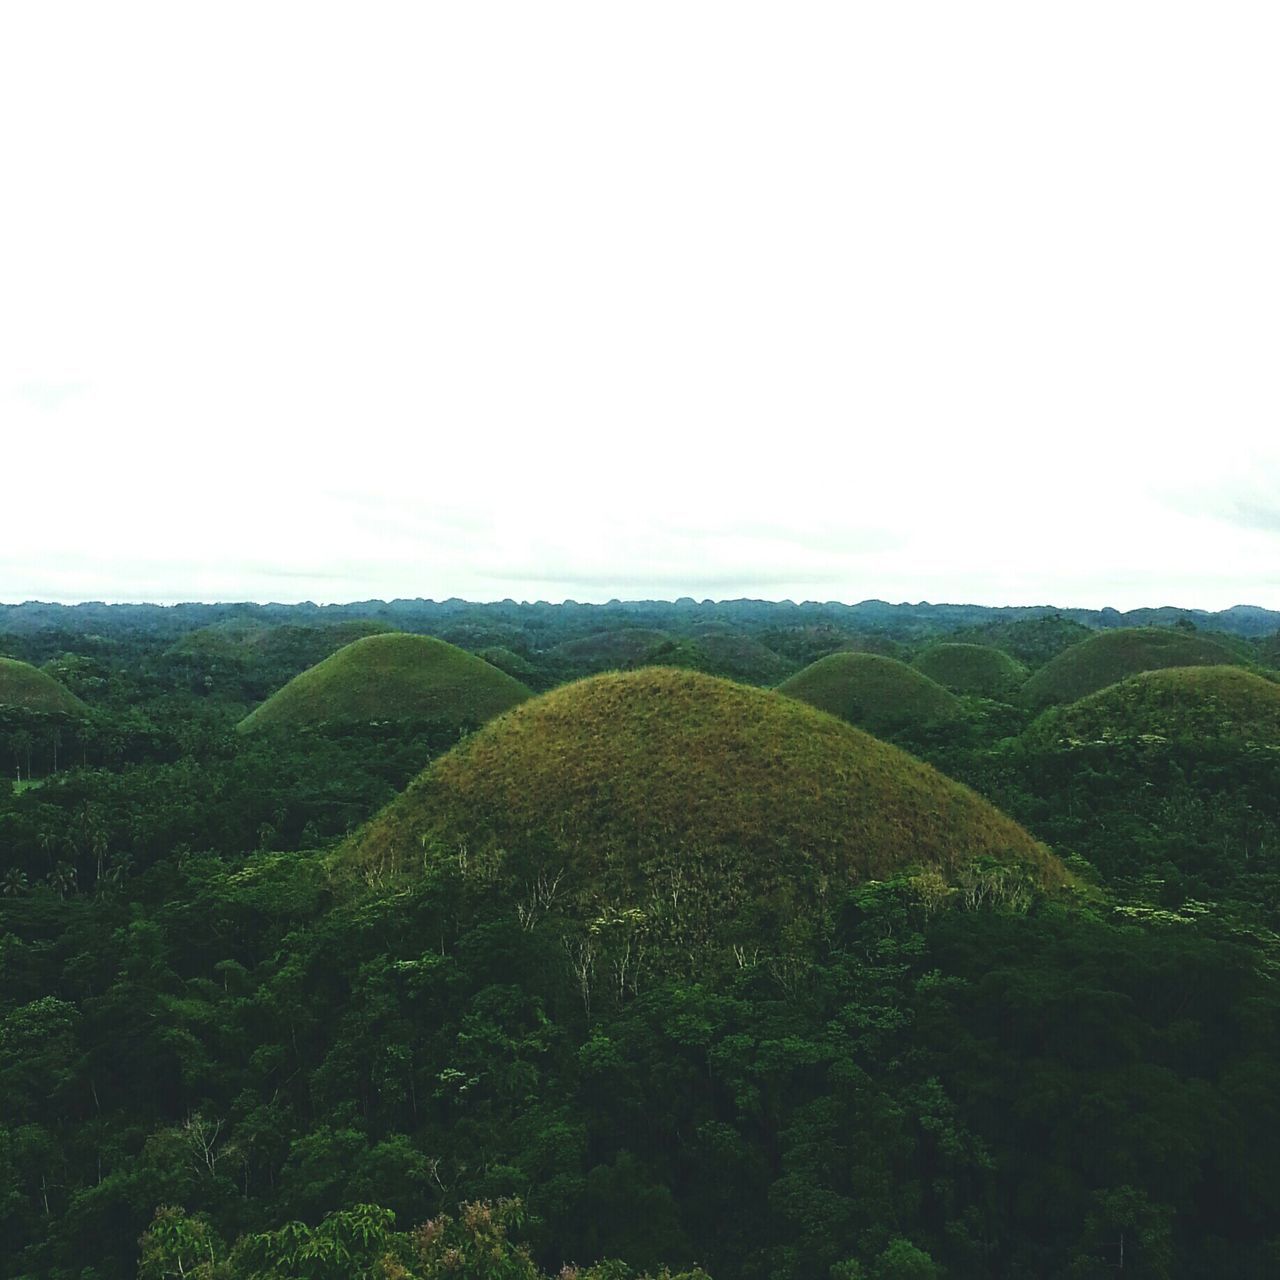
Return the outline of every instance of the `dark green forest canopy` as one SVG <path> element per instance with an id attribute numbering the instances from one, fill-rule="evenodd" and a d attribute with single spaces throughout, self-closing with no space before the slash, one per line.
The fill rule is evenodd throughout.
<path id="1" fill-rule="evenodd" d="M 38 666 L 93 711 L 0 720 L 0 1273 L 28 1280 L 397 1275 L 403 1280 L 458 1274 L 454 1249 L 504 1280 L 541 1280 L 576 1262 L 582 1280 L 704 1268 L 715 1280 L 1080 1279 L 1125 1271 L 1137 1276 L 1264 1279 L 1280 1273 L 1280 754 L 1265 736 L 1271 687 L 1240 666 L 1162 672 L 1122 685 L 1125 715 L 1162 714 L 1175 733 L 1034 735 L 1031 708 L 965 697 L 958 719 L 895 731 L 895 741 L 970 787 L 1065 860 L 1080 888 L 1049 893 L 985 860 L 950 878 L 917 863 L 849 882 L 776 875 L 807 862 L 769 827 L 772 800 L 793 832 L 823 803 L 740 733 L 683 742 L 670 728 L 632 755 L 667 792 L 638 819 L 610 765 L 611 794 L 579 747 L 618 739 L 619 703 L 520 740 L 574 745 L 563 766 L 545 758 L 531 789 L 571 816 L 601 799 L 585 845 L 594 858 L 615 835 L 678 830 L 741 855 L 708 881 L 758 906 L 708 964 L 687 954 L 699 926 L 686 881 L 668 876 L 664 912 L 546 876 L 571 829 L 545 829 L 536 797 L 506 787 L 514 761 L 467 785 L 470 815 L 504 813 L 508 876 L 479 842 L 417 842 L 432 869 L 385 885 L 331 872 L 341 846 L 459 740 L 459 726 L 435 718 L 240 736 L 233 729 L 258 700 L 322 656 L 344 623 L 429 633 L 472 650 L 506 648 L 544 689 L 566 678 L 546 656 L 561 643 L 632 626 L 666 633 L 682 667 L 708 663 L 698 629 L 723 629 L 797 665 L 852 647 L 912 658 L 949 639 L 996 644 L 1035 669 L 1066 647 L 1081 626 L 1149 625 L 1213 637 L 1238 661 L 1264 661 L 1275 615 L 971 610 L 963 606 L 657 602 L 588 606 L 406 601 L 348 606 L 0 607 L 0 652 Z M 183 634 L 216 623 L 255 639 L 236 652 L 173 651 Z M 919 816 L 880 804 L 881 849 L 910 847 Z M 729 688 L 765 742 L 791 741 L 754 711 L 765 692 Z M 449 758 L 475 761 L 525 703 Z M 769 874 L 793 894 L 760 892 Z"/>

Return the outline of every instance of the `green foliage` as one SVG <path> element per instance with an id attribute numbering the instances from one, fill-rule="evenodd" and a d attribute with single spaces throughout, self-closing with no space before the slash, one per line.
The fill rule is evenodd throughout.
<path id="1" fill-rule="evenodd" d="M 241 732 L 286 732 L 324 725 L 435 719 L 448 721 L 459 728 L 476 726 L 529 698 L 529 689 L 487 662 L 452 645 L 430 637 L 400 634 L 370 636 L 352 643 L 294 679 L 244 719 L 238 727 Z"/>
<path id="2" fill-rule="evenodd" d="M 870 732 L 883 733 L 910 727 L 935 725 L 959 718 L 962 708 L 955 696 L 924 674 L 899 661 L 872 653 L 842 652 L 822 658 L 778 686 L 778 692 L 840 717 Z"/>

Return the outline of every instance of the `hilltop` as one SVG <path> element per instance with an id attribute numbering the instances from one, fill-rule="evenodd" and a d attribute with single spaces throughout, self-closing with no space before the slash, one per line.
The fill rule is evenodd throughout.
<path id="1" fill-rule="evenodd" d="M 1022 699 L 1033 707 L 1072 702 L 1127 677 L 1141 672 L 1165 668 L 1207 665 L 1238 665 L 1239 660 L 1228 648 L 1203 634 L 1191 631 L 1147 627 L 1100 632 L 1074 645 L 1060 654 L 1031 676 L 1023 687 Z"/>
<path id="2" fill-rule="evenodd" d="M 554 881 L 570 913 L 633 919 L 700 943 L 771 932 L 841 887 L 916 864 L 951 874 L 984 856 L 1018 864 L 1046 886 L 1065 882 L 1058 861 L 1021 828 L 977 795 L 902 751 L 797 701 L 703 674 L 665 668 L 590 677 L 525 703 L 440 758 L 339 853 L 339 864 L 356 865 L 372 880 L 466 852 L 466 867 L 521 892 Z"/>
<path id="3" fill-rule="evenodd" d="M 441 720 L 463 727 L 474 727 L 531 696 L 527 688 L 493 665 L 450 644 L 430 637 L 393 633 L 359 639 L 293 679 L 241 722 L 240 732 L 384 721 Z"/>
<path id="4" fill-rule="evenodd" d="M 548 651 L 548 657 L 584 672 L 628 667 L 644 661 L 649 654 L 660 646 L 670 644 L 672 638 L 668 632 L 648 628 L 632 627 L 599 632 L 563 642 Z"/>
<path id="5" fill-rule="evenodd" d="M 0 710 L 52 714 L 81 714 L 89 711 L 85 704 L 51 676 L 31 665 L 14 659 L 0 657 Z"/>
<path id="6" fill-rule="evenodd" d="M 952 693 L 913 667 L 895 659 L 864 652 L 838 652 L 814 662 L 778 686 L 778 692 L 832 714 L 872 732 L 888 732 L 902 728 L 938 724 L 955 718 L 961 711 L 961 703 Z"/>
<path id="7" fill-rule="evenodd" d="M 1027 680 L 1027 669 L 1006 653 L 996 648 L 979 644 L 944 642 L 929 647 L 915 659 L 913 665 L 918 670 L 953 693 L 972 694 L 991 699 L 1007 699 Z"/>
<path id="8" fill-rule="evenodd" d="M 1137 739 L 1194 737 L 1199 740 L 1228 738 L 1274 745 L 1280 744 L 1280 685 L 1235 666 L 1199 666 L 1143 672 L 1107 687 L 1068 706 L 1046 712 L 1026 731 L 1025 740 L 1036 747 L 1068 742 L 1120 741 Z"/>

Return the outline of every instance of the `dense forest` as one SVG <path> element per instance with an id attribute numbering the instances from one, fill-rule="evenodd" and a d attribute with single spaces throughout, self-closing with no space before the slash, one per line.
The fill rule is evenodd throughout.
<path id="1" fill-rule="evenodd" d="M 1223 612 L 685 601 L 601 605 L 383 601 L 344 605 L 0 605 L 0 1277 L 59 1280 L 425 1277 L 610 1280 L 663 1275 L 733 1280 L 1077 1280 L 1106 1276 L 1263 1280 L 1280 1267 L 1280 613 L 1243 607 Z M 833 782 L 797 779 L 806 753 L 841 781 L 868 759 L 885 781 L 859 837 L 880 842 L 858 875 L 815 874 L 802 893 L 754 868 L 809 868 L 809 845 L 845 856 L 827 817 Z M 1024 862 L 950 857 L 1005 816 L 1028 834 Z M 630 813 L 644 830 L 640 871 L 616 863 Z M 371 861 L 379 842 L 401 841 L 416 869 Z M 680 697 L 691 736 L 642 701 Z M 954 810 L 886 813 L 899 793 Z M 631 772 L 626 757 L 660 735 L 668 747 Z M 406 803 L 441 807 L 429 826 L 398 817 Z M 790 745 L 769 758 L 754 724 Z M 642 687 L 611 674 L 664 670 Z M 605 776 L 579 762 L 609 749 Z"/>

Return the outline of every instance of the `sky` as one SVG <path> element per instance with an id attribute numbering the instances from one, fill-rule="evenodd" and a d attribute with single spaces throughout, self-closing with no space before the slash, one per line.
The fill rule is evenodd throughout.
<path id="1" fill-rule="evenodd" d="M 768 598 L 1223 608 L 1241 602 L 1280 608 L 1280 13 L 1273 3 L 712 3 L 234 3 L 195 5 L 14 0 L 0 19 L 0 600 L 154 600 Z"/>

